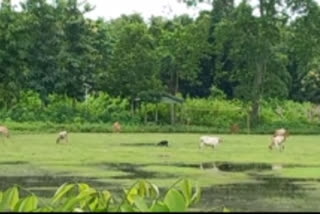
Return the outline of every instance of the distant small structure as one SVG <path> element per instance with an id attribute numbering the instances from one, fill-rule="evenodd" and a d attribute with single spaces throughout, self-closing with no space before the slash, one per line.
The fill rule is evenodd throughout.
<path id="1" fill-rule="evenodd" d="M 113 132 L 116 133 L 120 133 L 121 131 L 121 126 L 119 122 L 117 120 L 113 125 Z"/>

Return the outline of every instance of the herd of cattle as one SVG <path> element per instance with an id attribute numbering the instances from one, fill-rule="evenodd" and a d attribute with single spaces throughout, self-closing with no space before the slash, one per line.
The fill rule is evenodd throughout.
<path id="1" fill-rule="evenodd" d="M 268 147 L 271 151 L 274 147 L 276 148 L 281 150 L 279 151 L 284 151 L 284 144 L 289 134 L 287 130 L 283 128 L 276 130 L 271 138 L 271 142 Z M 219 144 L 223 142 L 223 138 L 216 136 L 202 136 L 201 135 L 200 140 L 199 148 L 203 148 L 205 146 L 209 146 L 213 148 L 217 147 Z M 59 144 L 61 140 L 65 140 L 65 142 L 68 142 L 68 132 L 66 131 L 62 131 L 58 133 L 58 136 L 55 143 Z M 1 134 L 6 137 L 9 138 L 9 131 L 7 127 L 5 126 L 0 126 L 0 134 Z M 113 132 L 118 133 L 120 133 L 121 129 L 121 126 L 119 122 L 115 122 L 113 125 Z M 163 140 L 156 144 L 159 146 L 167 146 L 168 148 L 168 142 L 167 140 Z"/>
<path id="2" fill-rule="evenodd" d="M 285 146 L 284 145 L 285 142 L 289 134 L 287 130 L 283 128 L 276 130 L 271 138 L 271 142 L 269 146 L 268 147 L 271 151 L 274 147 L 276 148 L 281 150 L 279 151 L 283 151 Z M 223 140 L 221 137 L 211 136 L 204 136 L 200 137 L 200 143 L 199 147 L 201 148 L 205 146 L 210 146 L 213 148 L 217 147 L 219 144 L 223 142 Z"/>

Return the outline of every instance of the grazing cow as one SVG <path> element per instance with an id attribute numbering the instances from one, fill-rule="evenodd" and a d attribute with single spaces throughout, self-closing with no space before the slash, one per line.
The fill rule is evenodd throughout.
<path id="1" fill-rule="evenodd" d="M 9 132 L 8 128 L 4 126 L 0 126 L 0 134 L 4 135 L 5 137 L 9 138 Z"/>
<path id="2" fill-rule="evenodd" d="M 277 149 L 280 145 L 280 151 L 284 150 L 284 143 L 289 135 L 288 131 L 286 129 L 282 128 L 276 130 L 275 131 L 271 139 L 271 145 L 270 143 L 269 148 L 271 151 L 273 147 L 276 146 Z"/>
<path id="3" fill-rule="evenodd" d="M 230 128 L 231 135 L 232 134 L 238 133 L 239 129 L 239 126 L 237 124 L 233 124 Z"/>
<path id="4" fill-rule="evenodd" d="M 57 136 L 56 142 L 57 144 L 61 142 L 60 141 L 65 139 L 67 143 L 68 141 L 68 135 L 67 131 L 62 131 L 58 133 L 58 138 Z"/>
<path id="5" fill-rule="evenodd" d="M 113 125 L 113 132 L 116 133 L 120 133 L 121 129 L 121 126 L 119 122 L 117 120 Z"/>
<path id="6" fill-rule="evenodd" d="M 203 136 L 201 138 L 200 136 L 200 141 L 199 148 L 203 148 L 205 146 L 210 146 L 214 148 L 217 146 L 218 146 L 218 144 L 223 142 L 223 139 L 220 137 L 219 137 Z"/>
<path id="7" fill-rule="evenodd" d="M 164 146 L 168 147 L 168 141 L 167 140 L 163 140 L 161 141 L 156 145 L 159 146 Z"/>
<path id="8" fill-rule="evenodd" d="M 284 150 L 284 143 L 286 139 L 286 137 L 281 135 L 277 135 L 279 136 L 272 136 L 271 140 L 271 144 L 269 145 L 269 149 L 272 150 L 274 146 L 277 148 L 281 147 L 280 148 L 280 151 Z"/>

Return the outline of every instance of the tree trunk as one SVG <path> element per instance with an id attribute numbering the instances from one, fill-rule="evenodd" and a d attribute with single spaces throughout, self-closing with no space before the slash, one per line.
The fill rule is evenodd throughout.
<path id="1" fill-rule="evenodd" d="M 131 114 L 133 117 L 135 112 L 134 111 L 134 99 L 131 99 Z"/>
<path id="2" fill-rule="evenodd" d="M 250 118 L 250 122 L 253 127 L 259 123 L 259 111 L 261 94 L 261 90 L 262 84 L 263 74 L 265 70 L 265 61 L 263 60 L 261 61 L 256 63 L 256 67 L 257 71 L 256 70 L 253 86 L 252 92 L 253 90 L 252 97 L 252 102 Z"/>
<path id="3" fill-rule="evenodd" d="M 144 116 L 144 123 L 146 124 L 148 121 L 148 113 L 146 112 Z"/>
<path id="4" fill-rule="evenodd" d="M 158 121 L 158 104 L 156 104 L 155 115 L 155 122 L 157 125 Z"/>
<path id="5" fill-rule="evenodd" d="M 179 71 L 176 71 L 175 82 L 174 96 L 175 95 L 178 93 L 179 89 Z"/>
<path id="6" fill-rule="evenodd" d="M 172 104 L 174 103 L 170 104 L 170 109 L 171 121 L 171 125 L 173 125 L 175 121 L 175 117 L 174 113 L 175 115 L 174 108 L 174 104 Z"/>

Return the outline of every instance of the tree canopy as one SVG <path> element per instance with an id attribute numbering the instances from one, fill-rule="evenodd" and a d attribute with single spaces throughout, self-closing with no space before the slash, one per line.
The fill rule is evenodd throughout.
<path id="1" fill-rule="evenodd" d="M 254 123 L 259 123 L 259 108 L 261 100 L 273 97 L 298 101 L 320 102 L 320 42 L 320 8 L 315 0 L 304 1 L 296 0 L 259 0 L 255 7 L 245 0 L 236 5 L 234 0 L 182 0 L 180 4 L 187 4 L 192 7 L 200 2 L 212 3 L 212 11 L 201 11 L 198 17 L 193 18 L 185 14 L 169 19 L 165 17 L 155 17 L 145 20 L 138 14 L 123 15 L 117 19 L 109 20 L 100 19 L 94 20 L 86 18 L 85 14 L 95 8 L 76 0 L 27 0 L 21 3 L 21 10 L 15 10 L 10 0 L 1 0 L 0 10 L 0 108 L 10 108 L 18 102 L 21 92 L 31 90 L 39 93 L 41 101 L 47 102 L 51 93 L 70 97 L 76 100 L 83 100 L 86 92 L 104 92 L 111 95 L 124 97 L 133 102 L 139 95 L 153 92 L 195 97 L 208 97 L 217 91 L 228 99 L 238 99 L 251 103 L 251 118 Z"/>

